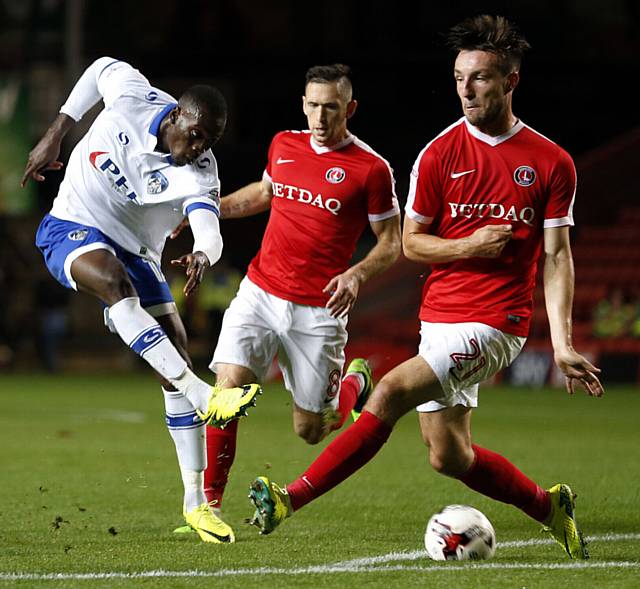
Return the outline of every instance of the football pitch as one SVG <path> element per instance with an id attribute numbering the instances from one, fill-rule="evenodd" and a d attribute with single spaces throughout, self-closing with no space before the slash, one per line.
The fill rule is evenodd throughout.
<path id="1" fill-rule="evenodd" d="M 474 442 L 504 454 L 546 488 L 557 482 L 568 482 L 578 494 L 577 516 L 589 541 L 590 561 L 572 561 L 518 510 L 475 494 L 460 483 L 437 474 L 429 468 L 414 413 L 403 418 L 382 451 L 372 462 L 336 489 L 295 514 L 270 536 L 263 537 L 243 521 L 253 513 L 247 498 L 248 485 L 257 474 L 266 474 L 283 484 L 300 474 L 322 446 L 308 446 L 292 433 L 290 398 L 280 385 L 270 385 L 239 429 L 238 452 L 224 504 L 225 520 L 235 528 L 237 541 L 234 545 L 204 545 L 192 534 L 171 534 L 181 523 L 181 484 L 172 443 L 165 427 L 161 391 L 150 374 L 73 376 L 0 375 L 0 587 L 278 587 L 485 587 L 640 587 L 640 391 L 636 388 L 610 387 L 603 399 L 591 399 L 580 393 L 571 398 L 562 390 L 483 388 L 474 418 Z M 476 563 L 438 563 L 428 560 L 423 549 L 423 532 L 430 514 L 450 503 L 467 503 L 486 513 L 495 528 L 499 546 L 493 560 Z"/>

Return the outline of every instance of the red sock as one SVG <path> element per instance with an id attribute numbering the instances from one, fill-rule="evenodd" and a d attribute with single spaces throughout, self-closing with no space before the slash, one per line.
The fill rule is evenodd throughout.
<path id="1" fill-rule="evenodd" d="M 355 404 L 361 388 L 361 382 L 357 375 L 352 373 L 346 376 L 342 381 L 339 396 L 338 412 L 340 415 L 340 420 L 330 429 L 335 430 L 340 429 L 343 425 L 345 421 L 349 416 Z"/>
<path id="2" fill-rule="evenodd" d="M 314 499 L 325 493 L 347 478 L 374 457 L 387 440 L 391 432 L 392 428 L 365 410 L 356 422 L 334 439 L 323 451 L 303 474 L 287 487 L 293 509 L 297 510 Z"/>
<path id="3" fill-rule="evenodd" d="M 472 489 L 493 499 L 516 506 L 528 515 L 539 522 L 543 522 L 549 514 L 551 506 L 547 492 L 521 472 L 517 467 L 500 455 L 489 450 L 473 445 L 475 456 L 474 463 L 466 473 L 458 478 L 466 485 Z"/>
<path id="4" fill-rule="evenodd" d="M 221 504 L 222 498 L 228 479 L 229 472 L 235 458 L 238 420 L 234 420 L 223 430 L 206 425 L 207 467 L 204 474 L 204 491 L 208 502 L 213 502 L 213 506 L 219 508 Z"/>

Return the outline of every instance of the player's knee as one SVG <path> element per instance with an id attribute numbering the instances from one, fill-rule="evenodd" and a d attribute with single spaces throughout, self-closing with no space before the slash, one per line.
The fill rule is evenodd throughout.
<path id="1" fill-rule="evenodd" d="M 450 449 L 442 450 L 432 447 L 429 450 L 429 460 L 430 464 L 435 471 L 439 473 L 447 476 L 456 478 L 464 474 L 469 469 L 469 460 L 467 455 L 464 451 Z"/>
<path id="2" fill-rule="evenodd" d="M 100 286 L 100 297 L 106 302 L 111 305 L 125 298 L 130 297 L 137 296 L 137 293 L 128 277 L 125 273 L 117 273 L 104 277 Z"/>
<path id="3" fill-rule="evenodd" d="M 402 389 L 396 385 L 393 381 L 383 379 L 375 387 L 365 407 L 369 411 L 381 419 L 388 423 L 393 423 L 409 411 L 412 408 L 406 403 L 406 399 Z"/>
<path id="4" fill-rule="evenodd" d="M 318 444 L 323 438 L 323 431 L 321 426 L 308 422 L 299 422 L 294 425 L 295 433 L 307 443 L 311 445 Z"/>

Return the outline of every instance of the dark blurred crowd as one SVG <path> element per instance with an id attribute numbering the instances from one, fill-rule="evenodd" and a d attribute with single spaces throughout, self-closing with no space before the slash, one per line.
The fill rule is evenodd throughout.
<path id="1" fill-rule="evenodd" d="M 33 243 L 34 223 L 29 219 L 0 217 L 0 297 L 0 367 L 12 367 L 22 356 L 37 357 L 43 369 L 54 371 L 60 367 L 59 354 L 60 344 L 67 330 L 67 312 L 69 293 L 53 281 L 47 274 Z"/>
<path id="2" fill-rule="evenodd" d="M 616 338 L 627 337 L 640 338 L 640 292 L 630 292 L 618 287 L 611 290 L 608 296 L 597 303 L 593 311 L 593 335 L 598 338 Z"/>

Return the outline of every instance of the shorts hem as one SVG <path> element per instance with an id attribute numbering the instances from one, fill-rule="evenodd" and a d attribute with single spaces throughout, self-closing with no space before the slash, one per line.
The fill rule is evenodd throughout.
<path id="1" fill-rule="evenodd" d="M 214 356 L 208 366 L 209 370 L 214 373 L 217 374 L 215 367 L 216 364 L 228 364 L 242 367 L 247 369 L 253 372 L 256 376 L 259 382 L 262 382 L 265 376 L 258 374 L 255 368 L 251 366 L 249 366 L 247 361 L 243 359 L 224 357 L 226 358 L 222 358 Z"/>
<path id="2" fill-rule="evenodd" d="M 171 301 L 170 302 L 166 302 L 155 304 L 149 306 L 143 307 L 152 317 L 158 317 L 178 312 L 175 302 Z"/>
<path id="3" fill-rule="evenodd" d="M 76 259 L 88 252 L 103 249 L 108 251 L 117 257 L 117 254 L 112 246 L 103 242 L 92 242 L 92 243 L 79 247 L 70 252 L 65 259 L 64 264 L 64 274 L 72 289 L 77 291 L 78 289 L 77 284 L 71 275 L 71 265 Z"/>
<path id="4" fill-rule="evenodd" d="M 468 403 L 456 402 L 453 404 L 449 405 L 442 403 L 443 399 L 438 400 L 434 400 L 426 402 L 421 404 L 416 407 L 416 411 L 419 413 L 428 413 L 435 412 L 454 407 L 459 405 L 467 408 L 474 409 L 478 407 L 478 403 Z"/>

